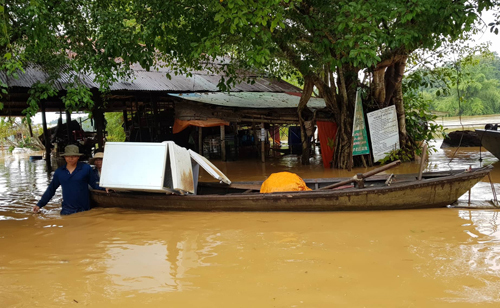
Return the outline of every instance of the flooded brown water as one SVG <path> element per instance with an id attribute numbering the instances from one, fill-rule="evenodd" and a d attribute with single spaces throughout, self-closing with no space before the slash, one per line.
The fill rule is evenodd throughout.
<path id="1" fill-rule="evenodd" d="M 28 157 L 3 153 L 0 159 L 0 307 L 223 307 L 500 307 L 500 226 L 499 210 L 445 208 L 441 209 L 361 212 L 291 213 L 197 213 L 137 211 L 117 209 L 98 209 L 63 217 L 59 215 L 60 192 L 39 216 L 30 212 L 50 181 L 43 161 L 29 162 Z M 248 161 L 216 163 L 232 180 L 261 180 L 273 172 L 292 171 L 305 178 L 318 177 L 349 176 L 365 169 L 350 171 L 324 170 L 318 158 L 309 166 L 300 166 L 298 158 L 291 156 L 264 164 Z M 479 148 L 439 150 L 431 156 L 427 170 L 446 170 L 453 168 L 479 167 Z M 486 179 L 473 188 L 472 200 L 492 200 L 491 184 Z M 488 153 L 482 151 L 483 164 L 494 164 L 492 175 L 496 190 L 500 192 L 500 162 Z M 404 164 L 390 171 L 397 173 L 416 172 L 418 164 Z"/>
<path id="2" fill-rule="evenodd" d="M 489 123 L 499 123 L 499 114 L 494 115 L 469 116 L 455 117 L 439 117 L 435 120 L 435 124 L 436 123 L 443 126 L 447 131 L 462 130 L 462 128 L 468 130 L 473 130 L 476 128 L 484 129 L 485 125 Z"/>

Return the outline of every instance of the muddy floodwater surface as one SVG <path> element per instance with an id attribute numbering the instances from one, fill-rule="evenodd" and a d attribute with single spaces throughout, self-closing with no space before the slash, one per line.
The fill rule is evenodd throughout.
<path id="1" fill-rule="evenodd" d="M 42 161 L 31 162 L 27 156 L 4 153 L 0 157 L 0 307 L 290 307 L 500 307 L 500 252 L 499 209 L 448 208 L 420 210 L 346 212 L 202 213 L 138 211 L 118 209 L 98 209 L 63 217 L 59 216 L 61 197 L 60 191 L 40 214 L 32 214 L 31 209 L 46 189 L 51 177 Z M 214 162 L 233 180 L 262 180 L 275 171 L 295 172 L 304 178 L 346 176 L 368 170 L 363 168 L 350 171 L 324 170 L 318 157 L 308 166 L 301 166 L 298 157 L 288 156 L 263 163 L 256 161 Z M 492 164 L 496 167 L 490 176 L 496 190 L 500 192 L 500 162 L 490 154 L 478 148 L 449 148 L 432 153 L 426 170 L 448 170 Z M 472 189 L 471 201 L 494 199 L 489 179 L 485 178 Z M 401 173 L 417 172 L 419 166 L 415 163 L 406 163 L 388 172 Z M 201 174 L 201 180 L 209 180 L 208 174 Z"/>

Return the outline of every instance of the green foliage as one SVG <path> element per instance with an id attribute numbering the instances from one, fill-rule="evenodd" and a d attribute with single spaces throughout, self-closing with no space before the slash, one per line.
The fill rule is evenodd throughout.
<path id="1" fill-rule="evenodd" d="M 441 112 L 446 112 L 448 116 L 469 115 L 481 115 L 496 114 L 500 113 L 500 59 L 497 55 L 483 54 L 481 55 L 462 59 L 455 63 L 450 63 L 446 66 L 438 69 L 441 71 L 447 71 L 446 75 L 442 74 L 441 85 L 435 85 L 423 90 L 426 96 L 432 100 L 431 109 Z"/>
<path id="2" fill-rule="evenodd" d="M 32 86 L 28 92 L 30 96 L 27 101 L 28 108 L 23 111 L 23 114 L 25 114 L 28 121 L 31 121 L 31 117 L 35 115 L 38 111 L 40 107 L 39 106 L 39 102 L 41 101 L 57 95 L 57 92 L 50 84 L 37 82 Z"/>
<path id="3" fill-rule="evenodd" d="M 29 1 L 11 0 L 1 6 L 1 21 L 4 68 L 14 72 L 32 64 L 40 65 L 49 76 L 48 82 L 55 80 L 60 73 L 82 72 L 95 74 L 95 81 L 104 92 L 113 81 L 130 76 L 129 64 L 138 63 L 147 70 L 156 64 L 171 65 L 174 74 L 185 73 L 194 68 L 207 67 L 208 63 L 222 55 L 228 60 L 210 69 L 223 72 L 228 76 L 220 80 L 219 87 L 226 91 L 239 80 L 252 80 L 251 76 L 241 76 L 239 68 L 264 70 L 272 76 L 288 77 L 298 70 L 302 75 L 317 73 L 326 66 L 333 68 L 346 65 L 356 68 L 371 68 L 398 50 L 434 49 L 444 41 L 457 39 L 465 31 L 471 30 L 479 12 L 494 5 L 497 0 L 466 1 L 432 0 L 407 1 L 401 0 L 360 1 L 356 0 L 321 1 L 303 0 L 278 0 L 256 1 L 236 0 L 214 1 L 203 0 L 155 1 L 118 0 L 102 1 L 79 0 L 54 2 L 50 0 Z M 75 84 L 68 91 L 64 101 L 70 109 L 79 106 L 78 102 L 84 102 L 89 97 Z M 75 83 L 81 84 L 76 75 Z"/>
<path id="4" fill-rule="evenodd" d="M 494 21 L 490 22 L 488 25 L 489 28 L 490 26 L 490 32 L 494 33 L 497 35 L 499 34 L 500 20 L 500 7 L 498 6 L 494 8 L 493 13 L 494 17 Z"/>
<path id="5" fill-rule="evenodd" d="M 18 144 L 18 147 L 23 148 L 29 148 L 31 144 L 31 142 L 32 142 L 30 137 L 28 136 L 23 136 L 25 137 L 21 139 Z"/>
<path id="6" fill-rule="evenodd" d="M 119 112 L 115 112 L 111 113 L 107 113 L 105 114 L 105 118 L 107 122 L 106 126 L 107 134 L 107 141 L 121 142 L 125 141 L 126 136 L 123 127 L 123 114 Z"/>
<path id="7" fill-rule="evenodd" d="M 66 110 L 71 111 L 69 112 L 76 111 L 82 109 L 91 109 L 94 105 L 92 98 L 92 94 L 89 88 L 80 84 L 72 84 L 68 90 L 66 95 L 62 97 L 62 99 L 66 107 Z"/>
<path id="8" fill-rule="evenodd" d="M 17 118 L 5 117 L 1 117 L 0 122 L 0 143 L 9 145 L 13 148 L 16 147 L 36 149 L 36 150 L 40 149 L 39 143 L 35 142 L 35 138 L 31 138 L 29 134 L 29 130 L 25 123 L 24 119 Z M 41 134 L 41 128 L 39 125 L 32 127 L 34 136 Z"/>
<path id="9" fill-rule="evenodd" d="M 51 0 L 28 1 L 12 0 L 0 5 L 3 54 L 5 62 L 13 61 L 10 70 L 14 72 L 30 63 L 40 65 L 53 80 L 61 71 L 88 72 L 95 74 L 95 80 L 104 91 L 111 82 L 130 75 L 129 64 L 138 63 L 147 70 L 164 60 L 173 67 L 175 73 L 185 73 L 189 69 L 202 67 L 218 56 L 226 56 L 230 60 L 213 69 L 225 72 L 229 76 L 219 83 L 224 90 L 238 79 L 244 79 L 250 76 L 239 76 L 237 67 L 262 69 L 273 75 L 288 76 L 295 68 L 303 73 L 320 70 L 326 65 L 333 67 L 348 64 L 357 68 L 372 67 L 397 48 L 412 51 L 419 48 L 431 49 L 441 45 L 443 40 L 454 39 L 471 29 L 480 12 L 493 6 L 497 0 L 456 1 L 442 0 L 421 0 L 417 1 L 395 0 L 364 1 L 354 0 L 321 1 L 303 0 L 276 0 L 258 1 L 236 0 L 214 1 L 203 0 L 155 1 L 118 0 L 102 1 L 79 0 L 55 2 Z"/>
<path id="10" fill-rule="evenodd" d="M 419 84 L 415 80 L 421 80 L 420 87 L 424 82 L 418 72 L 406 77 L 403 82 L 404 101 L 406 125 L 406 129 L 411 139 L 416 142 L 426 141 L 427 142 L 434 139 L 437 136 L 444 136 L 444 130 L 442 126 L 437 124 L 436 123 L 437 116 L 431 113 L 431 107 L 432 101 L 426 98 L 420 90 Z"/>
<path id="11" fill-rule="evenodd" d="M 93 1 L 85 0 L 63 1 L 42 0 L 38 1 L 10 0 L 1 2 L 0 9 L 0 69 L 14 78 L 27 67 L 34 66 L 41 69 L 47 74 L 44 83 L 48 88 L 63 74 L 72 81 L 65 85 L 67 92 L 62 98 L 67 108 L 73 110 L 92 107 L 91 97 L 85 82 L 79 78 L 81 72 L 95 76 L 93 81 L 98 84 L 101 92 L 105 92 L 111 83 L 121 78 L 130 78 L 130 64 L 139 63 L 149 69 L 156 55 L 154 49 L 141 42 L 142 34 L 130 19 L 133 17 L 129 9 L 132 1 Z M 29 107 L 24 113 L 31 116 L 37 111 L 42 95 L 38 88 L 30 98 Z M 6 83 L 0 83 L 0 92 L 5 96 L 8 92 Z"/>
<path id="12" fill-rule="evenodd" d="M 0 120 L 0 140 L 3 140 L 11 135 L 12 135 L 12 128 L 14 120 L 12 118 L 8 117 L 1 117 Z"/>
<path id="13" fill-rule="evenodd" d="M 439 136 L 445 137 L 444 128 L 435 121 L 437 117 L 430 112 L 432 101 L 421 91 L 430 85 L 439 83 L 428 71 L 422 70 L 419 70 L 406 76 L 403 80 L 403 86 L 406 129 L 412 143 L 396 150 L 391 150 L 381 162 L 383 164 L 397 160 L 406 161 L 410 161 L 414 159 L 415 155 L 421 155 L 421 146 L 422 142 L 428 142 Z M 431 146 L 429 150 L 437 151 Z"/>
<path id="14" fill-rule="evenodd" d="M 384 158 L 379 161 L 382 164 L 386 164 L 394 161 L 399 160 L 402 162 L 409 162 L 413 160 L 415 155 L 415 149 L 404 148 L 402 149 L 396 149 L 384 154 L 387 154 Z"/>
<path id="15" fill-rule="evenodd" d="M 354 68 L 372 68 L 395 52 L 411 52 L 419 48 L 433 49 L 442 45 L 443 41 L 454 41 L 472 28 L 479 12 L 492 6 L 496 0 L 476 2 L 472 1 L 426 0 L 414 1 L 392 0 L 368 1 L 340 0 L 336 1 L 280 0 L 254 1 L 234 0 L 216 1 L 192 0 L 188 1 L 134 1 L 120 2 L 120 7 L 125 7 L 127 13 L 122 13 L 120 23 L 124 20 L 128 30 L 135 29 L 144 45 L 143 53 L 153 53 L 153 47 L 161 53 L 160 60 L 169 62 L 175 74 L 187 72 L 191 68 L 206 67 L 208 63 L 220 56 L 227 57 L 219 65 L 210 69 L 224 73 L 228 76 L 220 80 L 219 87 L 225 91 L 238 80 L 247 80 L 250 76 L 241 76 L 240 68 L 262 70 L 271 75 L 288 78 L 297 70 L 303 75 L 320 73 L 326 66 L 334 70 L 340 66 L 350 66 Z M 123 54 L 121 49 L 116 55 Z M 108 25 L 112 28 L 117 25 Z"/>

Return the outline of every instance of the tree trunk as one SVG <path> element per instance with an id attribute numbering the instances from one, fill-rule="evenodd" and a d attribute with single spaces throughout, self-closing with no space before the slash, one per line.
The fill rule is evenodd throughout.
<path id="1" fill-rule="evenodd" d="M 317 77 L 313 79 L 314 82 L 324 100 L 327 107 L 332 113 L 333 118 L 337 124 L 337 133 L 334 144 L 333 168 L 347 169 L 352 166 L 352 129 L 357 86 L 358 86 L 358 69 L 347 66 L 337 68 L 337 86 L 333 83 L 330 85 L 326 84 L 322 78 Z"/>
<path id="2" fill-rule="evenodd" d="M 402 52 L 387 59 L 378 64 L 373 74 L 372 94 L 379 108 L 384 108 L 395 104 L 397 115 L 399 132 L 400 146 L 401 150 L 412 150 L 413 144 L 408 136 L 406 129 L 406 124 L 404 104 L 403 100 L 402 81 L 409 53 Z M 381 85 L 385 85 L 383 89 L 380 89 Z M 406 153 L 410 153 L 414 151 L 406 151 Z"/>
<path id="3" fill-rule="evenodd" d="M 400 143 L 400 147 L 403 149 L 411 147 L 407 133 L 406 128 L 405 111 L 404 106 L 402 86 L 402 79 L 404 72 L 406 66 L 407 56 L 402 57 L 393 65 L 394 71 L 393 77 L 386 81 L 388 85 L 387 94 L 390 90 L 390 103 L 395 105 L 397 113 L 399 131 Z"/>
<path id="4" fill-rule="evenodd" d="M 384 107 L 390 106 L 397 93 L 401 88 L 402 79 L 404 74 L 404 70 L 406 65 L 407 56 L 399 58 L 400 59 L 388 67 L 386 71 L 385 76 L 386 95 L 383 108 Z"/>
<path id="5" fill-rule="evenodd" d="M 301 162 L 304 165 L 308 165 L 309 163 L 311 145 L 309 136 L 307 134 L 305 125 L 304 121 L 304 117 L 303 113 L 310 98 L 313 92 L 314 84 L 311 76 L 305 76 L 305 82 L 304 87 L 299 103 L 297 111 L 298 113 L 299 123 L 301 130 L 302 149 Z"/>
<path id="6" fill-rule="evenodd" d="M 340 169 L 348 169 L 352 167 L 352 132 L 353 120 L 357 86 L 358 86 L 358 69 L 352 67 L 344 66 L 338 68 L 337 72 L 338 76 L 338 82 L 337 86 L 339 93 L 339 101 L 338 105 L 341 113 L 336 118 L 338 128 L 334 151 L 333 166 Z"/>
<path id="7" fill-rule="evenodd" d="M 377 102 L 384 102 L 386 97 L 385 86 L 384 78 L 385 74 L 385 67 L 381 68 L 377 67 L 375 71 L 373 73 L 372 95 Z"/>
<path id="8" fill-rule="evenodd" d="M 324 72 L 325 76 L 321 76 L 310 72 L 309 69 L 304 67 L 301 62 L 301 58 L 284 41 L 277 41 L 277 43 L 283 51 L 285 56 L 296 69 L 300 71 L 309 87 L 311 92 L 314 85 L 319 89 L 320 96 L 324 98 L 327 108 L 331 110 L 334 119 L 337 124 L 337 133 L 334 146 L 334 167 L 345 169 L 351 167 L 351 163 L 352 155 L 351 151 L 352 135 L 352 125 L 356 93 L 356 89 L 358 84 L 358 73 L 359 69 L 351 66 L 337 67 L 337 86 L 333 79 L 333 74 L 328 67 Z M 300 110 L 305 110 L 305 105 L 307 101 L 303 102 L 302 98 L 305 98 L 306 85 L 304 89 L 300 104 L 304 104 L 304 108 L 299 106 L 298 111 L 302 137 L 305 135 L 304 127 L 303 112 Z M 302 163 L 309 163 L 309 147 L 302 146 L 308 153 L 303 152 Z M 307 154 L 307 162 L 303 160 Z M 344 77 L 344 71 L 348 73 Z M 325 77 L 329 74 L 329 78 Z"/>
<path id="9" fill-rule="evenodd" d="M 400 141 L 400 146 L 402 149 L 407 148 L 412 146 L 410 139 L 407 133 L 406 126 L 405 111 L 403 97 L 402 85 L 400 82 L 397 86 L 393 100 L 396 107 L 397 116 L 398 120 L 399 135 Z"/>

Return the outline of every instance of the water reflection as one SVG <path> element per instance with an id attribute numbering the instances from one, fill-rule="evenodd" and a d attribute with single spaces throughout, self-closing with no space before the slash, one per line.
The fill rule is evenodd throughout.
<path id="1" fill-rule="evenodd" d="M 165 291 L 183 291 L 183 285 L 178 281 L 183 278 L 182 274 L 178 275 L 172 268 L 172 264 L 168 259 L 169 254 L 166 245 L 159 243 L 149 243 L 151 244 L 141 246 L 137 245 L 117 245 L 117 247 L 109 246 L 107 252 L 109 255 L 105 262 L 108 274 L 112 280 L 115 288 L 127 291 L 134 291 L 154 293 Z"/>
<path id="2" fill-rule="evenodd" d="M 218 254 L 213 251 L 221 242 L 217 240 L 218 234 L 210 235 L 203 235 L 193 232 L 184 232 L 177 241 L 175 234 L 166 242 L 155 241 L 138 245 L 122 243 L 111 243 L 106 246 L 106 252 L 109 256 L 105 260 L 106 271 L 112 281 L 113 288 L 122 291 L 135 291 L 147 293 L 182 291 L 195 288 L 185 277 L 189 276 L 189 272 L 197 267 L 213 265 L 210 259 Z"/>

